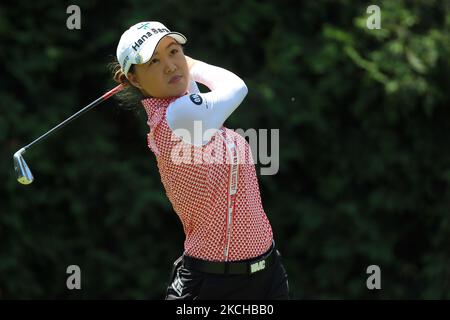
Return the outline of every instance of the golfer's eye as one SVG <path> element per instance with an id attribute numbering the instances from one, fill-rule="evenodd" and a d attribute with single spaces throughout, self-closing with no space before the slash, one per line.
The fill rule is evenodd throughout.
<path id="1" fill-rule="evenodd" d="M 151 60 L 149 64 L 150 65 L 154 64 L 155 63 L 159 62 L 159 59 L 155 58 Z"/>
<path id="2" fill-rule="evenodd" d="M 177 49 L 172 49 L 171 52 L 172 56 L 173 55 L 179 52 L 179 50 Z"/>

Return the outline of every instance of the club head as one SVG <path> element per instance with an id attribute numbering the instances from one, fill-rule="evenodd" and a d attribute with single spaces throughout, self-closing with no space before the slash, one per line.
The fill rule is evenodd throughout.
<path id="1" fill-rule="evenodd" d="M 34 178 L 29 168 L 22 155 L 25 151 L 24 147 L 14 154 L 14 166 L 18 182 L 25 185 L 31 184 L 33 182 Z"/>

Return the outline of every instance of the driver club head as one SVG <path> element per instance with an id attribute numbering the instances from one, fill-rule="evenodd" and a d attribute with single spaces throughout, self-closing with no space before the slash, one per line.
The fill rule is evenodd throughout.
<path id="1" fill-rule="evenodd" d="M 25 151 L 25 148 L 22 148 L 15 153 L 13 159 L 14 157 L 14 166 L 18 182 L 25 185 L 31 184 L 33 182 L 34 178 L 29 168 L 22 155 Z"/>

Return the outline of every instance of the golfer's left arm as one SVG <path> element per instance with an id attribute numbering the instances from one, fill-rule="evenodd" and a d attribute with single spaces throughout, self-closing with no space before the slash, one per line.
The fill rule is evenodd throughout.
<path id="1" fill-rule="evenodd" d="M 189 142 L 196 145 L 206 144 L 211 138 L 214 132 L 222 127 L 224 122 L 241 103 L 249 91 L 243 80 L 233 73 L 225 69 L 205 63 L 201 61 L 190 60 L 190 73 L 193 81 L 199 82 L 207 86 L 211 91 L 207 93 L 190 94 L 179 98 L 169 105 L 166 115 L 169 126 L 172 130 L 183 129 L 187 130 L 194 139 Z M 201 122 L 202 129 L 202 133 L 210 133 L 199 137 L 194 135 L 195 132 L 194 127 L 196 120 L 198 126 Z M 195 88 L 191 82 L 190 89 Z"/>

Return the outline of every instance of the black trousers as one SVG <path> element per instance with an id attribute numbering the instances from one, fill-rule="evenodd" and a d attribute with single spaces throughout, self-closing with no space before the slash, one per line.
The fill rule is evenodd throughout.
<path id="1" fill-rule="evenodd" d="M 261 300 L 268 300 L 289 299 L 289 292 L 288 277 L 282 262 L 282 257 L 278 250 L 275 250 L 275 260 L 271 266 L 263 270 L 250 274 L 217 274 L 205 273 L 188 269 L 184 266 L 182 257 L 178 258 L 175 262 L 172 270 L 165 300 L 218 300 L 229 299 L 244 300 L 248 299 Z"/>

